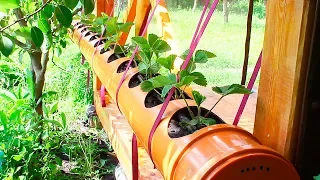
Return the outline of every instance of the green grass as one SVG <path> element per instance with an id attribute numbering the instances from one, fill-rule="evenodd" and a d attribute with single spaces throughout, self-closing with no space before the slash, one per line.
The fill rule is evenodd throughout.
<path id="1" fill-rule="evenodd" d="M 215 12 L 198 46 L 198 49 L 204 49 L 215 53 L 217 57 L 211 60 L 206 64 L 198 67 L 198 70 L 206 75 L 207 78 L 210 85 L 224 85 L 232 83 L 240 83 L 241 79 L 243 61 L 244 57 L 244 49 L 246 34 L 246 23 L 247 17 L 243 15 L 230 14 L 228 24 L 224 24 L 222 12 Z M 174 30 L 175 38 L 180 50 L 180 53 L 188 48 L 199 19 L 200 17 L 201 11 L 199 10 L 194 13 L 187 10 L 179 10 L 169 12 Z M 251 75 L 254 66 L 262 48 L 263 44 L 265 21 L 257 18 L 258 17 L 253 17 L 253 23 L 249 62 L 249 76 Z M 159 33 L 157 24 L 153 23 L 149 32 L 155 33 Z"/>

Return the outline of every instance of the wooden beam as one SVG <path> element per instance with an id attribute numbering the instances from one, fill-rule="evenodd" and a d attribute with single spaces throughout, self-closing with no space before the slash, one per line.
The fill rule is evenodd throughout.
<path id="1" fill-rule="evenodd" d="M 257 110 L 254 130 L 254 134 L 262 143 L 274 149 L 283 155 L 289 160 L 293 162 L 295 154 L 301 117 L 302 101 L 305 89 L 306 71 L 309 59 L 309 51 L 310 46 L 315 7 L 315 1 L 305 0 L 269 0 L 267 6 L 267 18 L 261 75 L 257 105 Z"/>
<path id="2" fill-rule="evenodd" d="M 113 16 L 114 12 L 114 0 L 96 0 L 95 9 L 94 13 L 95 11 L 96 16 L 101 16 L 102 13 L 104 13 L 110 16 Z"/>

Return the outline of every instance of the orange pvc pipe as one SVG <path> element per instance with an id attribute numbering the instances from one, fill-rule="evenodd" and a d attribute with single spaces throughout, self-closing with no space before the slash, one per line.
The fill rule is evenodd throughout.
<path id="1" fill-rule="evenodd" d="M 232 125 L 223 124 L 219 124 L 204 128 L 190 135 L 179 138 L 170 138 L 168 134 L 168 129 L 169 123 L 173 116 L 180 110 L 186 106 L 183 100 L 173 100 L 169 104 L 164 114 L 163 119 L 155 133 L 152 142 L 152 157 L 157 168 L 161 173 L 165 179 L 172 180 L 190 179 L 194 180 L 203 179 L 227 180 L 236 179 L 260 180 L 283 179 L 298 180 L 299 176 L 292 165 L 278 153 L 271 149 L 260 144 L 258 140 L 251 134 L 243 129 Z M 138 71 L 137 67 L 129 70 L 125 80 L 119 91 L 119 107 L 129 123 L 137 137 L 147 151 L 149 133 L 162 105 L 151 108 L 146 108 L 144 103 L 147 93 L 141 91 L 140 87 L 128 88 L 129 81 Z M 79 46 L 84 55 L 88 60 L 90 65 L 107 89 L 112 98 L 115 99 L 115 93 L 122 74 L 116 72 L 120 64 L 128 60 L 128 58 L 122 58 L 107 64 L 107 60 L 114 52 L 110 51 L 103 54 L 97 53 L 93 56 L 95 40 L 88 42 L 92 35 L 81 39 Z M 75 34 L 80 33 L 81 29 L 76 29 L 73 37 L 79 37 Z M 187 100 L 189 105 L 194 106 L 195 102 L 192 100 Z M 97 52 L 104 46 L 100 45 Z"/>

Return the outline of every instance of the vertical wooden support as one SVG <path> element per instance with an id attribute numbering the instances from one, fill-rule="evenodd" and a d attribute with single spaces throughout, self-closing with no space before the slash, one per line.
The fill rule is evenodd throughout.
<path id="1" fill-rule="evenodd" d="M 103 12 L 104 13 L 110 16 L 113 16 L 114 12 L 114 0 L 96 0 L 95 8 L 95 12 L 94 10 L 96 16 L 101 16 Z M 93 91 L 94 93 L 98 92 L 101 88 L 102 83 L 101 82 L 99 78 L 98 78 L 96 74 L 93 74 Z"/>
<path id="2" fill-rule="evenodd" d="M 124 16 L 123 22 L 134 22 L 136 16 L 136 12 L 137 0 L 128 0 L 128 6 L 126 12 L 126 14 Z M 119 44 L 121 45 L 125 45 L 126 42 L 128 37 L 129 33 L 122 33 L 121 38 L 120 36 Z"/>
<path id="3" fill-rule="evenodd" d="M 160 31 L 161 29 L 161 34 L 164 40 L 170 45 L 172 49 L 169 53 L 177 54 L 179 53 L 179 49 L 174 37 L 174 33 L 172 25 L 167 8 L 165 0 L 161 0 L 156 12 L 157 20 L 159 27 Z M 154 0 L 152 0 L 153 7 L 156 1 Z"/>
<path id="4" fill-rule="evenodd" d="M 101 16 L 102 13 L 104 13 L 110 16 L 113 16 L 114 12 L 114 0 L 96 0 L 95 8 L 95 12 L 96 16 Z"/>
<path id="5" fill-rule="evenodd" d="M 146 18 L 147 18 L 149 14 L 149 9 L 150 1 L 148 0 L 137 0 L 137 7 L 135 23 L 135 35 L 138 36 L 140 32 L 146 16 Z M 147 37 L 147 33 L 146 32 L 145 37 Z"/>
<path id="6" fill-rule="evenodd" d="M 283 155 L 289 160 L 293 162 L 297 145 L 298 131 L 301 120 L 302 101 L 305 89 L 306 71 L 309 59 L 309 51 L 310 46 L 315 7 L 315 1 L 305 0 L 269 0 L 267 6 L 267 18 L 262 67 L 257 106 L 257 110 L 254 130 L 254 134 L 262 143 L 274 149 Z"/>

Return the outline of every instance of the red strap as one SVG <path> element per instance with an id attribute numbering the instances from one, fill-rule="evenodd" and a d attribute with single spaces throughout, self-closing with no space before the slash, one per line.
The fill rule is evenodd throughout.
<path id="1" fill-rule="evenodd" d="M 214 12 L 219 1 L 220 0 L 215 0 L 211 7 L 209 12 L 199 33 L 198 34 L 199 28 L 196 31 L 194 37 L 195 37 L 193 42 L 191 43 L 190 48 L 189 54 L 184 62 L 181 67 L 181 70 L 185 69 L 190 61 L 191 58 L 203 34 Z M 173 87 L 169 92 L 167 97 L 164 102 L 158 115 L 156 119 L 149 135 L 148 144 L 148 151 L 151 158 L 152 160 L 151 148 L 151 144 L 153 136 L 156 130 L 162 119 L 162 117 L 166 109 L 173 94 L 175 90 Z M 177 79 L 179 82 L 179 75 Z M 200 20 L 199 23 L 202 23 Z M 205 7 L 204 10 L 205 11 L 206 11 Z"/>
<path id="2" fill-rule="evenodd" d="M 138 148 L 136 135 L 133 132 L 132 141 L 132 179 L 134 180 L 138 180 L 139 176 L 138 159 Z"/>
<path id="3" fill-rule="evenodd" d="M 248 89 L 252 90 L 253 87 L 259 72 L 261 66 L 262 58 L 262 50 L 260 54 L 260 55 L 256 64 L 254 70 L 247 87 Z M 239 108 L 233 123 L 233 125 L 237 126 L 239 122 L 243 112 L 248 100 L 249 96 L 250 95 L 244 95 Z"/>
<path id="4" fill-rule="evenodd" d="M 105 90 L 106 92 L 105 87 L 106 86 L 102 85 L 100 91 L 100 98 L 102 107 L 106 107 L 105 94 Z"/>

